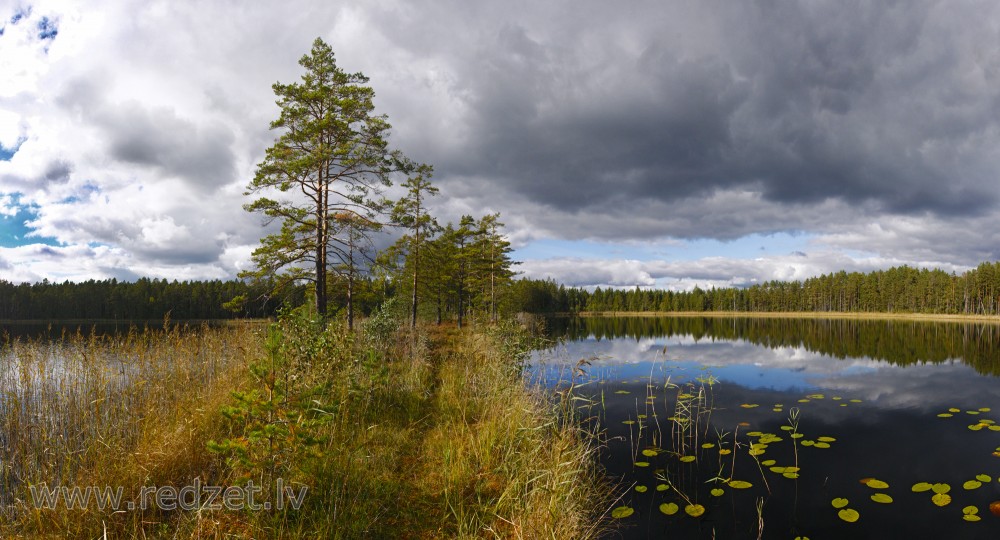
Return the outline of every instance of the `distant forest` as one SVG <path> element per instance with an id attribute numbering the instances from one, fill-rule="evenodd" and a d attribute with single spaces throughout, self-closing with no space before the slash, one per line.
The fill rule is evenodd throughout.
<path id="1" fill-rule="evenodd" d="M 743 288 L 714 288 L 707 290 L 699 288 L 683 292 L 643 289 L 596 289 L 592 291 L 560 285 L 552 281 L 524 280 L 516 283 L 517 293 L 525 310 L 533 313 L 626 311 L 631 312 L 700 312 L 723 311 L 750 312 L 876 312 L 997 315 L 1000 308 L 1000 262 L 985 263 L 960 275 L 950 274 L 940 270 L 919 269 L 903 266 L 869 273 L 837 272 L 801 281 L 772 281 Z"/>
<path id="2" fill-rule="evenodd" d="M 0 320 L 68 320 L 72 319 L 105 320 L 161 320 L 168 312 L 173 319 L 225 319 L 239 317 L 268 317 L 273 315 L 281 304 L 280 300 L 269 300 L 262 294 L 265 289 L 255 290 L 243 281 L 172 281 L 143 278 L 133 282 L 119 281 L 115 279 L 96 281 L 52 283 L 47 280 L 33 284 L 25 283 L 15 285 L 0 279 Z M 226 308 L 227 304 L 240 297 L 262 298 L 256 302 L 248 302 L 234 311 Z"/>
<path id="3" fill-rule="evenodd" d="M 561 285 L 550 280 L 519 279 L 508 284 L 500 303 L 503 312 L 560 313 L 628 311 L 633 312 L 725 311 L 748 312 L 874 312 L 997 315 L 1000 311 L 1000 262 L 986 263 L 960 275 L 905 266 L 867 273 L 836 272 L 799 282 L 772 281 L 743 288 L 694 289 L 684 292 L 643 289 L 596 289 L 592 291 Z M 271 296 L 272 284 L 240 281 L 172 281 L 142 278 L 134 282 L 114 280 L 54 283 L 48 282 L 13 284 L 0 279 L 0 320 L 65 320 L 69 319 L 156 320 L 169 313 L 173 319 L 217 319 L 273 317 L 283 304 L 299 305 L 308 301 L 309 292 L 305 286 L 287 289 L 282 297 Z M 361 313 L 367 314 L 393 293 L 393 283 L 362 277 L 355 292 Z M 333 287 L 332 305 L 341 307 L 347 302 Z"/>

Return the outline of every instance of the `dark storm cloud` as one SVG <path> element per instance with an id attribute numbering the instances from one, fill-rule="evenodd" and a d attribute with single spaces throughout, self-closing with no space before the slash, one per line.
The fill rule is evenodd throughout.
<path id="1" fill-rule="evenodd" d="M 176 177 L 203 191 L 211 191 L 234 180 L 236 176 L 232 146 L 235 136 L 231 129 L 220 124 L 211 122 L 198 122 L 178 116 L 173 109 L 149 107 L 134 101 L 117 104 L 109 103 L 104 96 L 111 77 L 109 73 L 93 73 L 67 82 L 56 102 L 68 112 L 86 119 L 100 130 L 110 156 L 114 159 L 126 163 L 150 167 L 167 177 Z"/>
<path id="2" fill-rule="evenodd" d="M 63 183 L 67 182 L 72 171 L 72 166 L 68 163 L 64 161 L 55 161 L 48 164 L 43 173 L 41 180 L 46 183 Z"/>
<path id="3" fill-rule="evenodd" d="M 440 179 L 462 197 L 491 192 L 492 206 L 499 204 L 497 189 L 562 213 L 604 215 L 646 200 L 671 205 L 728 191 L 751 191 L 769 202 L 793 207 L 796 214 L 831 200 L 881 213 L 950 217 L 982 214 L 996 203 L 1000 160 L 1000 97 L 1000 30 L 992 23 L 1000 14 L 993 3 L 885 2 L 638 2 L 624 10 L 613 4 L 584 3 L 576 11 L 521 5 L 495 17 L 472 21 L 458 9 L 448 25 L 478 28 L 479 44 L 450 58 L 456 75 L 452 91 L 469 107 L 464 145 L 436 157 Z M 699 230 L 695 236 L 737 236 L 786 226 L 781 219 L 743 220 L 739 226 Z M 647 234 L 691 236 L 692 231 L 656 216 L 631 214 L 659 221 Z"/>
<path id="4" fill-rule="evenodd" d="M 234 158 L 230 149 L 234 137 L 232 131 L 220 125 L 199 125 L 178 117 L 173 111 L 166 109 L 148 110 L 134 102 L 114 109 L 103 116 L 101 123 L 108 133 L 110 154 L 115 158 L 125 162 L 156 167 L 167 174 L 190 181 L 197 187 L 209 190 L 232 181 L 235 177 L 233 162 Z"/>

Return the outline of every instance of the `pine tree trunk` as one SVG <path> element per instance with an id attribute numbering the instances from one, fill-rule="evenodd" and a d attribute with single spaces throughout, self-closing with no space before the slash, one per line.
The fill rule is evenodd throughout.
<path id="1" fill-rule="evenodd" d="M 419 255 L 419 248 L 415 248 L 413 253 L 414 255 L 413 269 L 412 286 L 411 309 L 411 329 L 415 328 L 418 308 L 418 297 L 417 293 L 418 279 Z"/>

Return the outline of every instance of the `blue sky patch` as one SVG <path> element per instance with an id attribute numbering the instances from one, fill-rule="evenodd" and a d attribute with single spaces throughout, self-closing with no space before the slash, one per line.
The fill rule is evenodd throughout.
<path id="1" fill-rule="evenodd" d="M 9 161 L 19 149 L 21 145 L 26 139 L 24 138 L 20 138 L 13 148 L 7 148 L 0 144 L 0 161 Z"/>
<path id="2" fill-rule="evenodd" d="M 58 29 L 56 24 L 47 17 L 43 17 L 37 24 L 38 33 L 38 37 L 40 40 L 53 39 L 58 35 Z"/>
<path id="3" fill-rule="evenodd" d="M 23 19 L 29 18 L 33 7 L 29 6 L 24 9 L 17 9 L 13 15 L 10 20 L 11 24 L 17 24 Z"/>
<path id="4" fill-rule="evenodd" d="M 13 194 L 13 203 L 17 208 L 17 212 L 12 216 L 0 215 L 0 247 L 16 247 L 31 244 L 43 244 L 53 246 L 61 245 L 53 238 L 36 236 L 28 237 L 28 235 L 33 230 L 26 226 L 27 222 L 37 218 L 39 207 L 35 205 L 22 205 L 18 202 L 20 198 L 18 194 Z"/>

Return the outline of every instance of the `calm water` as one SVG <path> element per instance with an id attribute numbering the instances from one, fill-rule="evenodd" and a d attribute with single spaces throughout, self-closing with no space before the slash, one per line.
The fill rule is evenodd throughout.
<path id="1" fill-rule="evenodd" d="M 12 321 L 0 321 L 0 346 L 13 340 L 50 342 L 61 341 L 80 335 L 87 337 L 94 335 L 111 337 L 131 333 L 141 333 L 147 331 L 158 332 L 164 330 L 164 320 L 160 320 L 88 321 L 54 321 L 50 323 Z M 237 320 L 169 320 L 169 328 L 197 329 L 203 326 L 218 327 L 230 324 L 239 324 L 246 321 Z"/>
<path id="2" fill-rule="evenodd" d="M 1000 518 L 990 514 L 989 503 L 1000 500 L 1000 433 L 1000 369 L 1000 326 L 901 322 L 677 318 L 558 320 L 548 325 L 559 344 L 535 354 L 535 374 L 549 386 L 568 387 L 578 360 L 586 374 L 576 376 L 574 394 L 591 399 L 579 409 L 583 421 L 599 425 L 603 442 L 600 462 L 624 493 L 615 506 L 629 508 L 634 513 L 616 521 L 611 538 L 864 538 L 1000 538 Z M 857 522 L 844 521 L 833 499 L 847 499 L 845 508 L 857 512 Z M 917 483 L 935 484 L 949 496 L 931 500 L 936 491 L 912 491 Z M 697 504 L 705 509 L 699 517 L 688 516 L 684 507 Z M 677 514 L 665 515 L 660 505 L 677 504 Z M 973 511 L 980 521 L 965 520 Z"/>

